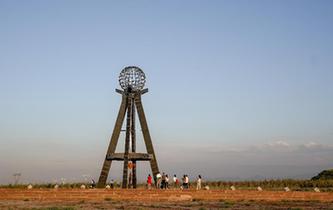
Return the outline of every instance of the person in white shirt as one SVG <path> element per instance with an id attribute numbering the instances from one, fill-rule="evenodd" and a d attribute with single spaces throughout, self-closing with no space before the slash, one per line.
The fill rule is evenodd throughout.
<path id="1" fill-rule="evenodd" d="M 177 179 L 176 173 L 173 178 L 173 180 L 174 188 L 178 188 L 179 182 L 178 177 Z"/>
<path id="2" fill-rule="evenodd" d="M 168 174 L 166 174 L 165 183 L 165 189 L 169 189 L 169 179 Z"/>
<path id="3" fill-rule="evenodd" d="M 161 183 L 162 177 L 160 173 L 159 172 L 156 176 L 157 181 L 156 186 L 157 190 L 158 189 L 161 187 Z"/>
<path id="4" fill-rule="evenodd" d="M 197 183 L 196 190 L 200 190 L 201 188 L 201 184 L 202 180 L 201 175 L 199 175 L 197 181 Z"/>
<path id="5" fill-rule="evenodd" d="M 189 187 L 189 180 L 188 175 L 185 175 L 185 188 L 188 189 Z"/>

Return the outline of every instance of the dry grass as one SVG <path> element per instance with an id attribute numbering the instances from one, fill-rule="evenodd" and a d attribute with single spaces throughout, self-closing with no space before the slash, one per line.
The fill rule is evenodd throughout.
<path id="1" fill-rule="evenodd" d="M 34 189 L 30 190 L 26 189 L 0 189 L 0 209 L 71 209 L 289 209 L 333 209 L 333 192 L 323 192 L 319 193 L 311 192 L 294 192 L 272 191 L 238 190 L 234 191 L 228 190 L 212 190 L 208 191 L 184 190 L 147 190 L 143 189 L 129 190 L 115 189 L 117 190 L 95 189 Z M 179 201 L 174 200 L 179 197 Z M 186 198 L 184 201 L 180 198 Z"/>

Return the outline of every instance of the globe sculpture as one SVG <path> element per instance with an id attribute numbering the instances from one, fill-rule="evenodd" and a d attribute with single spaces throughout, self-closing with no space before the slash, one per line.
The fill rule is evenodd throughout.
<path id="1" fill-rule="evenodd" d="M 125 90 L 129 88 L 134 91 L 141 90 L 142 90 L 145 84 L 146 80 L 146 78 L 144 72 L 139 68 L 134 66 L 131 66 L 124 68 L 121 72 L 119 76 L 119 83 L 123 90 L 124 89 Z"/>
<path id="2" fill-rule="evenodd" d="M 154 179 L 156 183 L 156 176 L 159 172 L 157 161 L 147 123 L 141 99 L 143 94 L 148 92 L 148 89 L 143 89 L 146 81 L 145 73 L 139 68 L 134 66 L 130 66 L 125 68 L 120 72 L 119 79 L 119 84 L 123 90 L 116 89 L 116 92 L 122 94 L 122 100 L 121 104 L 111 138 L 100 175 L 98 183 L 98 187 L 105 187 L 111 166 L 112 161 L 123 161 L 123 173 L 122 188 L 129 188 L 131 187 L 136 188 L 137 181 L 136 176 L 136 161 L 149 161 Z M 139 119 L 141 129 L 146 147 L 146 153 L 140 153 L 136 152 L 136 137 L 135 120 L 136 112 Z M 116 148 L 125 116 L 126 116 L 126 129 L 124 153 L 116 153 Z"/>

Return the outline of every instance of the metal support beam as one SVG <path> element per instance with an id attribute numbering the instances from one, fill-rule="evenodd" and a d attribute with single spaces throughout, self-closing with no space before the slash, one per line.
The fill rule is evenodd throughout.
<path id="1" fill-rule="evenodd" d="M 122 101 L 120 107 L 115 125 L 113 131 L 110 141 L 107 151 L 107 155 L 115 152 L 116 146 L 117 145 L 121 129 L 124 119 L 126 113 L 127 103 L 127 97 L 124 93 L 122 96 Z M 105 158 L 101 171 L 98 183 L 98 187 L 104 187 L 106 184 L 107 179 L 111 166 L 112 161 Z"/>
<path id="2" fill-rule="evenodd" d="M 131 161 L 149 161 L 154 158 L 153 157 L 151 154 L 143 153 L 129 153 L 128 156 L 128 160 Z M 107 155 L 107 159 L 109 160 L 116 161 L 123 161 L 124 159 L 124 153 L 115 153 Z"/>
<path id="3" fill-rule="evenodd" d="M 148 127 L 146 118 L 145 116 L 143 107 L 141 99 L 141 94 L 138 94 L 135 99 L 135 102 L 139 118 L 140 123 L 142 130 L 145 143 L 146 147 L 147 153 L 152 155 L 154 157 L 150 160 L 151 170 L 152 168 L 153 177 L 156 184 L 156 176 L 159 172 L 157 161 L 153 147 L 151 138 Z"/>
<path id="4" fill-rule="evenodd" d="M 127 188 L 128 182 L 128 162 L 129 152 L 130 142 L 130 138 L 131 130 L 130 132 L 131 126 L 131 120 L 132 104 L 132 100 L 131 98 L 127 98 L 127 115 L 126 128 L 125 147 L 124 156 L 123 175 L 122 188 Z"/>
<path id="5" fill-rule="evenodd" d="M 131 150 L 133 154 L 136 152 L 136 138 L 135 121 L 135 106 L 134 99 L 132 99 L 131 116 L 131 140 L 132 150 Z M 135 189 L 137 184 L 136 169 L 136 161 L 134 158 L 132 161 L 132 180 L 133 188 Z"/>
<path id="6" fill-rule="evenodd" d="M 148 88 L 144 88 L 146 89 L 141 90 L 140 94 L 142 95 L 148 92 Z"/>

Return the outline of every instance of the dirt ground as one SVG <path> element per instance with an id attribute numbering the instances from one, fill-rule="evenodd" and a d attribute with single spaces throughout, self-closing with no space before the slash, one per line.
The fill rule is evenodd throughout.
<path id="1" fill-rule="evenodd" d="M 333 192 L 295 192 L 269 191 L 241 190 L 232 191 L 230 190 L 211 190 L 207 191 L 203 190 L 199 191 L 193 190 L 146 190 L 144 189 L 130 190 L 114 189 L 116 190 L 98 189 L 0 189 L 0 209 L 98 209 L 296 209 L 333 209 Z"/>

